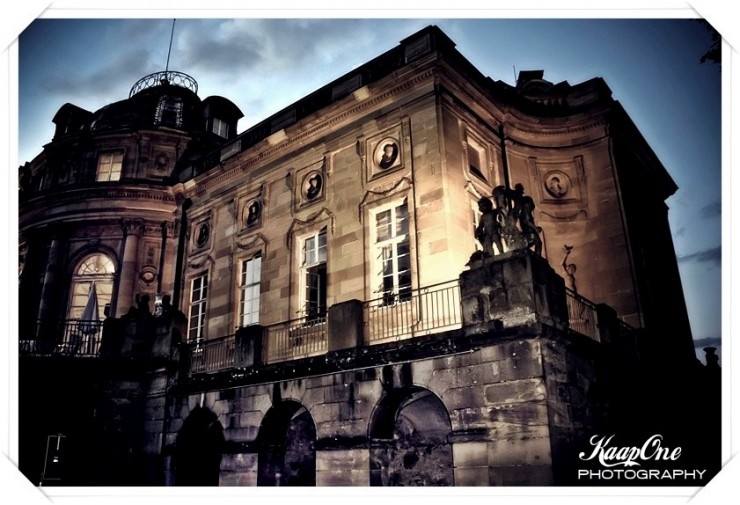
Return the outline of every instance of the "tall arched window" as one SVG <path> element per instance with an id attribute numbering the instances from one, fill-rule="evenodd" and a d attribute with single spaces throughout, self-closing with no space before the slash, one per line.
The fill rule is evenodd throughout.
<path id="1" fill-rule="evenodd" d="M 78 265 L 73 274 L 71 285 L 69 307 L 67 313 L 67 319 L 80 320 L 88 303 L 93 298 L 98 312 L 91 319 L 102 320 L 104 307 L 111 302 L 115 269 L 114 263 L 110 257 L 101 253 L 95 253 L 84 258 Z"/>

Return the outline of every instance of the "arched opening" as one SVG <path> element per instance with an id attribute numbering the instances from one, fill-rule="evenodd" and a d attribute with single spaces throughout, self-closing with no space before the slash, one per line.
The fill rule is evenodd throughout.
<path id="1" fill-rule="evenodd" d="M 220 466 L 224 441 L 223 428 L 214 413 L 208 409 L 196 406 L 185 420 L 176 440 L 175 461 L 175 484 L 182 486 L 219 486 Z"/>
<path id="2" fill-rule="evenodd" d="M 449 414 L 440 399 L 428 390 L 417 387 L 392 389 L 380 401 L 373 416 L 370 427 L 370 484 L 374 486 L 441 486 L 454 485 L 452 451 L 449 441 L 451 426 Z"/>
<path id="3" fill-rule="evenodd" d="M 72 277 L 67 315 L 67 319 L 74 320 L 82 319 L 83 314 L 97 320 L 102 319 L 104 307 L 111 302 L 115 268 L 113 260 L 108 256 L 102 253 L 94 253 L 82 259 L 74 271 Z M 85 308 L 90 306 L 90 299 L 94 299 L 97 311 L 85 314 Z"/>
<path id="4" fill-rule="evenodd" d="M 96 354 L 100 347 L 105 306 L 111 303 L 115 271 L 114 261 L 104 253 L 94 253 L 85 257 L 79 262 L 72 274 L 66 318 L 60 350 L 72 354 Z"/>
<path id="5" fill-rule="evenodd" d="M 314 421 L 306 408 L 294 401 L 283 401 L 269 409 L 261 425 L 258 437 L 259 446 L 258 465 L 258 486 L 315 486 L 316 457 L 315 452 L 316 431 Z"/>

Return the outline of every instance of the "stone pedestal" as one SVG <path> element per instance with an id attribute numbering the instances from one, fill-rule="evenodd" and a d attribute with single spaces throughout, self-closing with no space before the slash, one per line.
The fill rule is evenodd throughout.
<path id="1" fill-rule="evenodd" d="M 348 300 L 350 301 L 336 304 L 330 307 L 328 311 L 328 351 L 359 347 L 363 344 L 364 339 L 363 328 L 363 316 L 362 303 L 358 300 Z"/>
<path id="2" fill-rule="evenodd" d="M 462 273 L 460 277 L 463 325 L 467 334 L 478 333 L 499 327 L 512 327 L 542 322 L 563 328 L 568 320 L 564 280 L 552 269 L 544 258 L 537 256 L 526 250 L 517 250 L 472 263 L 471 269 Z"/>
<path id="3" fill-rule="evenodd" d="M 235 333 L 235 359 L 234 366 L 238 368 L 246 368 L 255 366 L 261 364 L 262 358 L 262 349 L 263 327 L 260 325 L 253 325 L 241 328 Z"/>

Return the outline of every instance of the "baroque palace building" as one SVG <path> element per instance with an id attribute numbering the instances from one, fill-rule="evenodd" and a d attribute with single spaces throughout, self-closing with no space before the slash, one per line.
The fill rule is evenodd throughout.
<path id="1" fill-rule="evenodd" d="M 146 76 L 134 85 L 128 98 L 91 112 L 66 103 L 54 117 L 55 136 L 35 159 L 20 167 L 19 247 L 20 469 L 33 483 L 85 485 L 522 485 L 595 484 L 577 481 L 578 457 L 594 434 L 616 434 L 627 446 L 661 430 L 667 445 L 683 445 L 685 458 L 712 469 L 719 461 L 718 416 L 683 409 L 684 400 L 705 390 L 709 369 L 697 363 L 664 202 L 677 187 L 602 79 L 575 84 L 546 82 L 542 71 L 521 72 L 515 87 L 491 79 L 472 66 L 437 27 L 431 26 L 238 135 L 240 109 L 225 97 L 199 98 L 195 79 L 171 70 Z"/>

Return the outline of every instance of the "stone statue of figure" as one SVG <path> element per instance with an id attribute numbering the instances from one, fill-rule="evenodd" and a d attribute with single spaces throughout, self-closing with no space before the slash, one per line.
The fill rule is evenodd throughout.
<path id="1" fill-rule="evenodd" d="M 500 233 L 502 240 L 506 245 L 507 250 L 519 249 L 524 247 L 524 245 L 516 225 L 517 221 L 515 216 L 509 208 L 510 204 L 509 195 L 509 190 L 503 186 L 497 186 L 493 191 L 493 197 L 496 204 L 496 218 L 499 225 Z M 502 248 L 499 252 L 503 252 Z"/>
<path id="2" fill-rule="evenodd" d="M 513 203 L 511 214 L 515 217 L 518 222 L 525 249 L 534 246 L 534 253 L 541 256 L 542 246 L 542 242 L 538 234 L 543 230 L 535 224 L 533 214 L 535 207 L 534 200 L 529 196 L 524 195 L 524 189 L 522 183 L 517 183 L 513 191 L 510 191 L 510 197 Z"/>
<path id="3" fill-rule="evenodd" d="M 473 254 L 479 258 L 484 257 L 490 257 L 504 252 L 504 245 L 507 251 L 534 247 L 534 253 L 541 256 L 542 248 L 542 242 L 539 236 L 542 229 L 535 224 L 534 219 L 535 202 L 531 197 L 524 195 L 524 189 L 522 184 L 516 184 L 513 190 L 509 189 L 504 186 L 498 186 L 492 191 L 493 202 L 488 198 L 483 197 L 478 202 L 478 206 L 481 213 L 479 223 L 475 231 L 475 237 L 482 245 L 484 251 Z M 496 252 L 492 246 L 496 245 Z"/>
<path id="4" fill-rule="evenodd" d="M 577 294 L 576 280 L 575 279 L 576 265 L 573 263 L 567 263 L 567 260 L 574 246 L 565 244 L 563 247 L 565 254 L 561 263 L 564 272 L 566 276 L 565 279 L 567 287 Z"/>
<path id="5" fill-rule="evenodd" d="M 478 200 L 478 207 L 481 213 L 478 225 L 475 231 L 475 237 L 481 244 L 484 252 L 486 256 L 491 257 L 495 254 L 493 246 L 495 244 L 499 253 L 503 252 L 502 242 L 500 232 L 500 225 L 497 211 L 489 198 L 483 197 Z"/>

